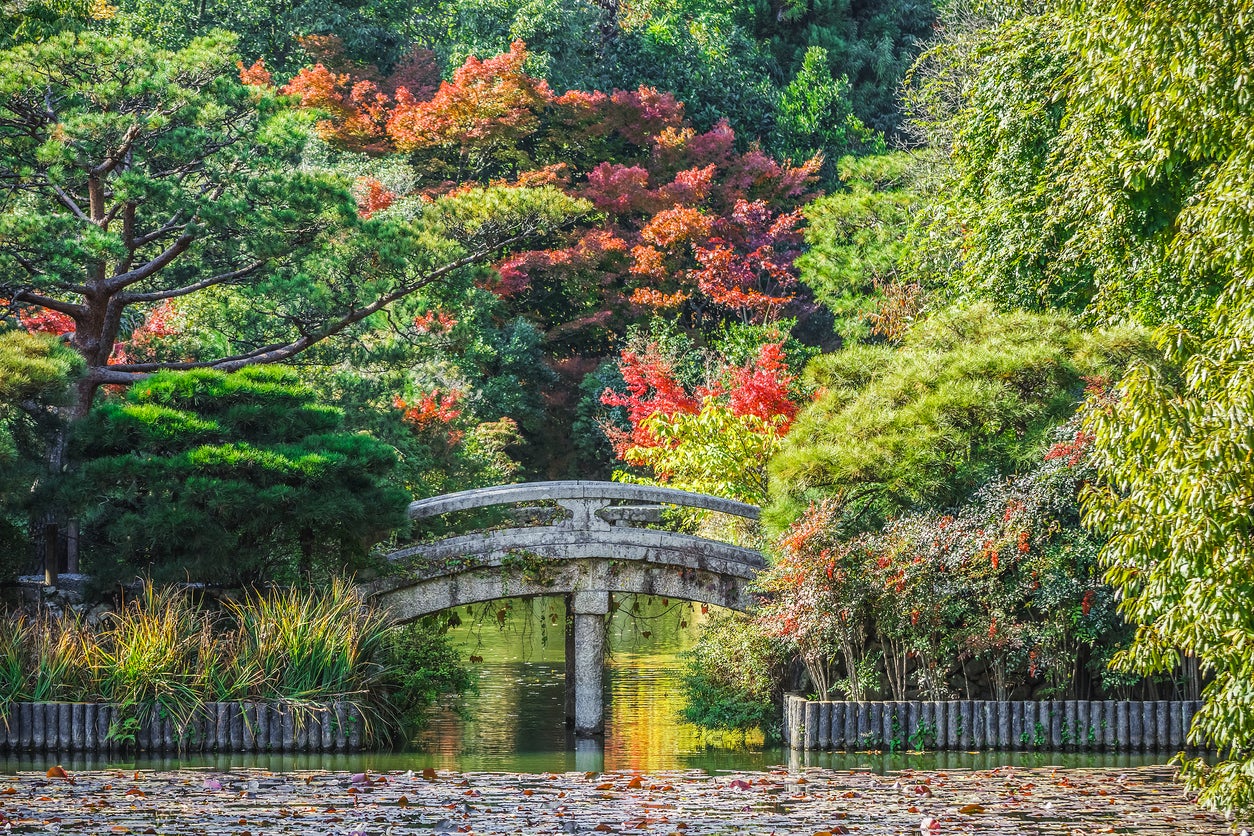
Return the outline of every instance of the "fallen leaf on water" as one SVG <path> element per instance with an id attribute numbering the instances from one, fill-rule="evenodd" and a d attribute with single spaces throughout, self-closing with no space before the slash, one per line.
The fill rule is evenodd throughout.
<path id="1" fill-rule="evenodd" d="M 600 784 L 595 788 L 598 790 L 607 790 L 613 788 L 613 784 L 609 782 L 604 783 Z"/>
<path id="2" fill-rule="evenodd" d="M 939 833 L 940 829 L 940 822 L 932 817 L 926 817 L 921 822 L 919 828 L 920 833 L 924 836 L 929 836 L 932 834 Z"/>
<path id="3" fill-rule="evenodd" d="M 141 789 L 134 787 L 129 789 L 124 793 L 128 796 L 142 797 L 146 797 L 146 793 Z"/>
<path id="4" fill-rule="evenodd" d="M 61 765 L 56 765 L 49 768 L 46 773 L 46 777 L 50 779 L 65 779 L 69 777 L 67 773 Z"/>
<path id="5" fill-rule="evenodd" d="M 630 789 L 639 789 L 643 786 L 643 782 L 639 776 L 635 776 L 628 782 L 627 787 Z"/>
<path id="6" fill-rule="evenodd" d="M 406 796 L 402 795 L 397 802 L 398 806 L 404 808 L 408 807 L 410 802 Z"/>
<path id="7" fill-rule="evenodd" d="M 435 769 L 430 767 L 422 769 L 422 777 L 427 780 L 431 781 L 437 779 L 437 773 Z"/>
<path id="8" fill-rule="evenodd" d="M 611 826 L 604 823 L 600 823 L 593 828 L 594 831 L 603 832 L 611 832 L 614 830 Z"/>
<path id="9" fill-rule="evenodd" d="M 963 814 L 976 814 L 985 812 L 985 807 L 977 803 L 971 803 L 959 808 L 959 812 Z"/>

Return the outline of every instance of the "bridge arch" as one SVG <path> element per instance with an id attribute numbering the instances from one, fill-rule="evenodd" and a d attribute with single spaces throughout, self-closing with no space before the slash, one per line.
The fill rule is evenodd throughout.
<path id="1" fill-rule="evenodd" d="M 603 732 L 602 686 L 604 673 L 605 619 L 612 593 L 638 593 L 698 602 L 744 611 L 752 604 L 748 586 L 765 563 L 761 553 L 732 544 L 655 527 L 668 507 L 690 508 L 757 520 L 759 508 L 732 500 L 668 488 L 595 481 L 556 481 L 491 487 L 420 500 L 409 505 L 410 518 L 422 519 L 495 506 L 520 506 L 544 524 L 472 532 L 408 546 L 388 556 L 396 571 L 369 587 L 368 592 L 400 624 L 441 610 L 503 598 L 565 595 L 568 604 L 567 647 L 568 710 L 578 735 L 591 735 Z"/>

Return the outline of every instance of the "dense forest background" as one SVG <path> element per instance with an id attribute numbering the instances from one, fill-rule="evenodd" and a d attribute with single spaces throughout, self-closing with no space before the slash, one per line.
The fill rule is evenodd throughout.
<path id="1" fill-rule="evenodd" d="M 704 518 L 686 524 L 766 550 L 772 557 L 755 618 L 715 620 L 688 677 L 694 718 L 711 726 L 763 721 L 785 684 L 853 697 L 1206 696 L 1195 730 L 1231 758 L 1187 771 L 1210 803 L 1251 807 L 1251 516 L 1251 347 L 1254 337 L 1251 75 L 1254 13 L 1240 0 L 1102 3 L 866 0 L 333 2 L 47 0 L 0 7 L 0 545 L 9 577 L 49 559 L 89 572 L 103 590 L 136 577 L 243 585 L 383 570 L 378 555 L 413 536 L 402 511 L 408 498 L 517 479 L 594 477 L 665 483 L 764 505 L 763 530 L 723 529 Z"/>

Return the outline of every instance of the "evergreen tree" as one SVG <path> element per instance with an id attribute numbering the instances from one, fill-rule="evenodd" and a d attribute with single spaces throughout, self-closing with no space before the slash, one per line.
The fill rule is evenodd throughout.
<path id="1" fill-rule="evenodd" d="M 397 451 L 369 435 L 345 431 L 342 412 L 319 403 L 293 372 L 277 367 L 254 367 L 230 374 L 215 371 L 163 372 L 131 387 L 123 399 L 103 402 L 75 428 L 71 448 L 78 466 L 62 487 L 68 506 L 81 508 L 84 568 L 102 582 L 127 581 L 142 575 L 159 582 L 187 580 L 236 584 L 295 581 L 299 576 L 320 577 L 361 567 L 372 546 L 402 524 L 409 495 L 387 481 L 397 464 Z"/>

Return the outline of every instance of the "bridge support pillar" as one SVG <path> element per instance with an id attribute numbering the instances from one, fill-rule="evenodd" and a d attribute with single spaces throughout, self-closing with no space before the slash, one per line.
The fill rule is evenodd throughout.
<path id="1" fill-rule="evenodd" d="M 575 734 L 581 738 L 604 734 L 603 682 L 606 629 L 606 616 L 610 610 L 608 591 L 578 590 L 572 596 L 574 660 L 574 694 Z"/>
<path id="2" fill-rule="evenodd" d="M 575 643 L 573 595 L 569 594 L 564 597 L 565 608 L 564 629 L 565 646 L 564 650 L 565 670 L 565 725 L 573 728 L 575 721 L 575 671 L 576 647 Z"/>

